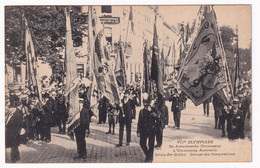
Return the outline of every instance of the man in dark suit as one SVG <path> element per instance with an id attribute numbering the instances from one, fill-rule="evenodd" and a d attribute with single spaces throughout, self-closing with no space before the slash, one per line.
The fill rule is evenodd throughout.
<path id="1" fill-rule="evenodd" d="M 43 133 L 41 139 L 41 140 L 47 142 L 45 143 L 49 143 L 51 140 L 51 132 L 50 127 L 53 120 L 53 114 L 55 110 L 54 104 L 54 100 L 52 99 L 48 93 L 47 92 L 44 96 L 43 94 L 43 103 L 44 101 L 43 109 L 43 113 L 41 117 L 42 129 Z"/>
<path id="2" fill-rule="evenodd" d="M 237 138 L 243 139 L 245 138 L 244 131 L 244 117 L 243 112 L 239 109 L 240 103 L 241 102 L 237 99 L 234 99 L 233 101 L 233 105 L 231 111 L 230 125 L 231 127 L 231 135 L 229 135 L 229 139 L 239 139 Z"/>
<path id="3" fill-rule="evenodd" d="M 159 122 L 157 126 L 156 137 L 157 145 L 154 147 L 160 148 L 162 146 L 163 136 L 163 130 L 165 127 L 165 125 L 168 125 L 168 108 L 165 104 L 165 102 L 161 93 L 158 93 L 156 105 L 156 109 L 158 110 L 159 118 Z"/>
<path id="4" fill-rule="evenodd" d="M 10 108 L 9 106 L 6 110 L 6 129 L 5 136 L 6 140 L 5 142 L 6 148 L 11 148 L 11 162 L 14 163 L 20 160 L 20 154 L 18 148 L 18 147 L 20 143 L 20 134 L 23 124 L 23 114 L 21 108 L 22 110 L 22 105 L 18 94 L 10 98 Z"/>
<path id="5" fill-rule="evenodd" d="M 101 123 L 105 124 L 106 120 L 107 113 L 107 109 L 108 99 L 104 96 L 100 99 L 98 107 L 99 111 L 99 120 L 98 124 L 103 124 Z"/>
<path id="6" fill-rule="evenodd" d="M 177 127 L 175 128 L 179 129 L 180 125 L 181 109 L 180 111 L 182 103 L 182 102 L 181 98 L 178 93 L 177 89 L 174 89 L 174 93 L 169 99 L 170 102 L 172 102 L 171 110 L 173 113 L 174 120 L 175 126 L 173 127 Z"/>
<path id="7" fill-rule="evenodd" d="M 145 160 L 143 161 L 148 162 L 152 162 L 153 160 L 154 147 L 154 143 L 156 131 L 156 127 L 158 124 L 159 120 L 159 116 L 158 112 L 155 108 L 150 105 L 151 101 L 150 95 L 149 97 L 147 93 L 146 92 L 143 96 L 143 102 L 144 108 L 140 111 L 139 116 L 137 128 L 137 136 L 140 137 L 140 145 L 146 156 Z M 147 138 L 148 140 L 148 147 L 147 144 Z"/>
<path id="8" fill-rule="evenodd" d="M 65 97 L 60 90 L 59 92 L 58 90 L 58 93 L 55 99 L 56 103 L 56 108 L 55 117 L 58 128 L 59 129 L 59 133 L 65 134 L 66 130 L 66 124 L 68 117 L 68 113 L 66 104 Z"/>
<path id="9" fill-rule="evenodd" d="M 77 146 L 77 152 L 78 154 L 74 157 L 75 161 L 77 159 L 85 159 L 87 155 L 86 143 L 85 138 L 86 134 L 86 130 L 89 130 L 90 118 L 91 109 L 90 107 L 90 103 L 86 95 L 84 98 L 84 102 L 82 110 L 80 112 L 80 122 L 77 128 L 75 128 L 74 132 L 75 134 Z"/>
<path id="10" fill-rule="evenodd" d="M 127 140 L 127 141 L 126 145 L 128 146 L 130 145 L 131 137 L 131 131 L 132 113 L 132 108 L 131 101 L 129 99 L 129 93 L 130 92 L 126 91 L 124 96 L 121 109 L 119 113 L 119 144 L 117 144 L 118 147 L 122 146 L 123 137 L 124 131 L 124 126 L 126 126 Z"/>

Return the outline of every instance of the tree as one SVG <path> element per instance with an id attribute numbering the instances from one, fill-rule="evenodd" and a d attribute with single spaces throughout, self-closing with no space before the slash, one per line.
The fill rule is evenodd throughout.
<path id="1" fill-rule="evenodd" d="M 225 50 L 227 50 L 231 52 L 234 52 L 234 48 L 233 45 L 234 39 L 236 36 L 236 34 L 235 34 L 233 29 L 228 26 L 224 26 L 220 27 L 221 36 L 223 44 Z"/>
<path id="2" fill-rule="evenodd" d="M 50 65 L 52 69 L 52 80 L 62 79 L 64 74 L 64 62 L 62 56 L 62 52 L 65 46 L 65 37 L 66 31 L 64 10 L 66 6 L 9 6 L 5 8 L 5 53 L 6 63 L 12 66 L 14 62 L 24 62 L 26 58 L 24 48 L 24 29 L 25 31 L 23 16 L 27 19 L 29 27 L 30 27 L 34 43 L 36 55 L 38 59 L 42 60 Z M 75 7 L 71 7 L 71 11 L 72 37 L 74 42 L 74 46 L 80 46 L 82 43 L 82 38 L 85 34 L 83 33 L 86 28 L 82 23 L 85 23 L 83 19 L 86 15 L 81 12 L 81 7 L 77 6 Z"/>

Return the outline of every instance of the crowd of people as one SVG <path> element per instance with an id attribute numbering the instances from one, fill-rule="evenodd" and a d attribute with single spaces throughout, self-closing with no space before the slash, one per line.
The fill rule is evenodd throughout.
<path id="1" fill-rule="evenodd" d="M 79 96 L 82 103 L 80 114 L 80 125 L 74 130 L 77 146 L 77 154 L 74 159 L 86 158 L 87 154 L 85 137 L 90 134 L 90 124 L 92 115 L 98 119 L 97 124 L 104 124 L 108 123 L 108 131 L 104 134 L 116 134 L 115 125 L 119 123 L 119 143 L 115 146 L 119 147 L 123 146 L 124 130 L 126 127 L 126 145 L 129 146 L 131 142 L 132 123 L 137 117 L 136 107 L 143 105 L 139 113 L 136 132 L 138 137 L 140 137 L 140 145 L 146 157 L 144 162 L 153 162 L 153 156 L 154 148 L 161 148 L 163 141 L 163 131 L 167 126 L 169 122 L 169 113 L 165 101 L 171 102 L 171 111 L 173 114 L 174 128 L 180 129 L 181 111 L 185 109 L 187 98 L 184 93 L 176 88 L 172 88 L 168 97 L 159 92 L 151 94 L 143 93 L 141 98 L 141 91 L 139 87 L 129 86 L 122 93 L 119 104 L 112 104 L 109 99 L 101 95 L 98 106 L 98 114 L 96 115 L 90 106 L 90 101 L 88 96 L 89 87 L 82 86 L 79 91 Z M 38 96 L 33 92 L 26 88 L 20 88 L 16 90 L 10 90 L 9 94 L 6 98 L 6 147 L 11 149 L 11 163 L 20 160 L 18 147 L 20 143 L 25 143 L 29 141 L 41 141 L 45 143 L 51 142 L 51 127 L 57 126 L 60 134 L 65 134 L 68 117 L 68 112 L 69 106 L 62 91 L 62 87 L 56 86 L 56 88 L 42 93 L 42 101 L 40 101 Z M 203 103 L 204 115 L 209 117 L 209 103 L 212 103 L 214 108 L 215 128 L 222 130 L 222 137 L 226 137 L 226 132 L 229 139 L 245 138 L 244 131 L 244 123 L 246 116 L 250 117 L 250 110 L 251 98 L 249 88 L 243 88 L 231 104 L 224 103 L 218 94 L 207 100 Z"/>
<path id="2" fill-rule="evenodd" d="M 19 158 L 19 153 L 18 148 L 19 144 L 24 144 L 30 141 L 41 141 L 47 143 L 51 142 L 51 126 L 57 126 L 60 134 L 65 134 L 66 130 L 66 124 L 68 117 L 68 106 L 66 102 L 63 94 L 61 88 L 58 88 L 55 90 L 46 91 L 42 92 L 42 99 L 40 102 L 39 96 L 35 92 L 31 91 L 27 88 L 21 88 L 14 90 L 9 90 L 9 95 L 6 95 L 5 102 L 6 100 L 6 147 L 11 147 L 11 162 L 16 162 Z M 15 143 L 9 143 L 15 141 Z M 13 130 L 15 127 L 16 131 Z M 19 133 L 22 132 L 22 135 Z"/>
<path id="3" fill-rule="evenodd" d="M 245 84 L 240 87 L 238 92 L 231 103 L 223 101 L 220 96 L 219 94 L 214 94 L 212 98 L 210 98 L 203 103 L 204 111 L 204 115 L 209 116 L 209 103 L 212 102 L 214 110 L 215 125 L 215 129 L 221 129 L 222 133 L 221 137 L 228 137 L 228 139 L 243 139 L 245 138 L 244 131 L 245 123 L 246 119 L 250 119 L 251 115 L 250 109 L 251 107 L 251 92 L 247 84 Z"/>

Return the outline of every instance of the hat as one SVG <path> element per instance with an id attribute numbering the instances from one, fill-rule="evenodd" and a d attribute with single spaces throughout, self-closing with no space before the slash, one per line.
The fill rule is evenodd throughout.
<path id="1" fill-rule="evenodd" d="M 239 99 L 240 98 L 244 97 L 243 94 L 239 94 L 237 95 Z"/>
<path id="2" fill-rule="evenodd" d="M 22 100 L 24 100 L 28 97 L 27 96 L 26 94 L 22 94 L 21 97 Z"/>
<path id="3" fill-rule="evenodd" d="M 15 90 L 15 95 L 17 96 L 21 96 L 21 91 L 19 90 Z"/>
<path id="4" fill-rule="evenodd" d="M 239 99 L 236 98 L 233 100 L 233 104 L 239 104 L 240 103 Z"/>

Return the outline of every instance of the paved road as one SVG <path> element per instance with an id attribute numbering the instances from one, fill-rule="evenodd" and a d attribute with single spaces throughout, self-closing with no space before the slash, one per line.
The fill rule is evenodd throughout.
<path id="1" fill-rule="evenodd" d="M 108 124 L 96 124 L 97 121 L 94 117 L 91 126 L 91 132 L 90 136 L 86 138 L 87 146 L 87 159 L 73 160 L 73 156 L 76 155 L 76 143 L 70 139 L 67 135 L 58 134 L 58 128 L 52 128 L 52 141 L 48 144 L 37 141 L 26 143 L 28 144 L 23 144 L 19 147 L 21 158 L 20 163 L 96 163 L 134 163 L 143 162 L 145 157 L 139 144 L 139 139 L 136 135 L 137 120 L 134 120 L 132 126 L 132 141 L 130 146 L 126 146 L 125 142 L 122 147 L 118 148 L 115 146 L 118 142 L 119 134 L 119 124 L 117 124 L 115 129 L 116 131 L 115 135 L 105 134 L 108 130 Z M 208 139 L 217 139 L 222 140 L 221 135 L 221 130 L 214 129 L 214 114 L 212 104 L 210 107 L 210 117 L 203 116 L 202 106 L 195 107 L 189 100 L 186 108 L 181 115 L 181 130 L 176 130 L 173 126 L 173 119 L 172 112 L 169 112 L 169 124 L 168 128 L 164 130 L 163 142 L 165 143 L 176 140 L 199 138 Z M 247 138 L 250 134 L 249 123 L 247 120 L 245 131 Z M 6 149 L 6 163 L 10 162 L 10 149 Z M 170 103 L 167 101 L 167 105 L 170 111 Z M 124 142 L 126 141 L 124 136 Z M 137 111 L 139 111 L 139 107 Z"/>

